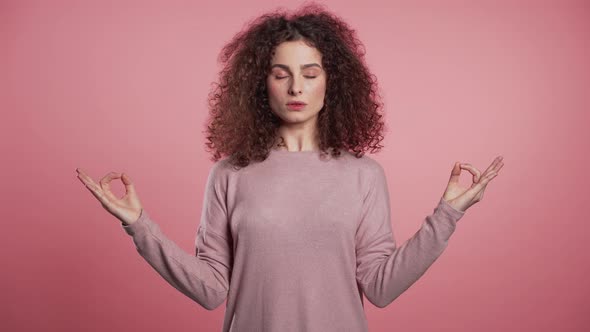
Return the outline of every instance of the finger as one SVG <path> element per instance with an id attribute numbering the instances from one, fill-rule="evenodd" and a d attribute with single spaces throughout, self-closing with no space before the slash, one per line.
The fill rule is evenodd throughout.
<path id="1" fill-rule="evenodd" d="M 475 198 L 477 201 L 481 201 L 483 198 L 485 191 L 485 189 L 488 187 L 483 187 L 483 189 L 477 193 L 477 196 L 476 194 Z"/>
<path id="2" fill-rule="evenodd" d="M 92 185 L 95 187 L 99 187 L 93 180 L 90 176 L 87 175 L 83 170 L 79 169 L 77 169 L 78 173 L 78 177 L 86 186 L 91 185 Z"/>
<path id="3" fill-rule="evenodd" d="M 504 163 L 502 162 L 500 162 L 497 167 L 494 171 L 497 175 L 502 167 L 503 167 Z"/>
<path id="4" fill-rule="evenodd" d="M 472 188 L 468 189 L 474 196 L 478 195 L 481 191 L 485 189 L 487 185 L 492 179 L 496 177 L 498 173 L 492 172 L 488 172 L 487 174 L 482 176 L 481 181 L 474 185 Z"/>
<path id="5" fill-rule="evenodd" d="M 477 176 L 477 179 L 479 179 L 484 176 L 485 176 L 491 172 L 496 173 L 496 175 L 501 168 L 502 168 L 503 164 L 502 159 L 503 161 L 503 157 L 501 156 L 497 156 L 499 157 L 495 158 L 491 165 L 484 171 L 484 173 Z M 475 181 L 473 182 L 477 182 L 479 181 Z"/>
<path id="6" fill-rule="evenodd" d="M 106 197 L 105 196 L 102 190 L 100 190 L 100 188 L 90 185 L 92 186 L 87 186 L 87 188 L 100 202 L 104 207 L 109 207 L 111 203 L 110 202 L 108 198 Z"/>
<path id="7" fill-rule="evenodd" d="M 488 167 L 484 173 L 491 172 L 496 172 L 496 174 L 503 165 L 503 161 L 502 163 L 503 157 L 504 156 L 497 156 L 493 161 Z"/>
<path id="8" fill-rule="evenodd" d="M 126 194 L 136 194 L 135 188 L 131 180 L 127 174 L 126 173 L 122 173 L 122 180 L 125 186 L 126 192 Z"/>
<path id="9" fill-rule="evenodd" d="M 457 183 L 459 182 L 459 178 L 461 173 L 460 163 L 459 162 L 455 162 L 454 166 L 451 172 L 451 177 L 450 175 L 449 183 L 453 183 L 451 182 Z"/>
<path id="10" fill-rule="evenodd" d="M 121 177 L 121 173 L 114 172 L 110 172 L 102 178 L 99 183 L 104 193 L 104 195 L 114 201 L 118 200 L 118 198 L 113 194 L 111 190 L 110 183 L 113 179 L 116 179 Z"/>
<path id="11" fill-rule="evenodd" d="M 460 165 L 462 169 L 465 169 L 470 172 L 473 176 L 473 182 L 476 183 L 478 182 L 481 177 L 481 174 L 479 170 L 468 163 L 464 163 Z"/>
<path id="12" fill-rule="evenodd" d="M 103 206 L 109 206 L 110 202 L 108 200 L 104 195 L 102 189 L 88 176 L 84 173 L 79 171 L 78 178 L 95 197 L 100 201 Z"/>
<path id="13" fill-rule="evenodd" d="M 499 171 L 503 166 L 504 164 L 501 162 L 500 162 L 493 165 L 486 171 L 485 175 L 487 175 L 489 173 L 497 175 Z"/>

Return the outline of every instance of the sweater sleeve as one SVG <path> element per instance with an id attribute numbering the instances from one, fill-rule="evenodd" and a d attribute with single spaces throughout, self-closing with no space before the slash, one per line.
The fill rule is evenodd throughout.
<path id="1" fill-rule="evenodd" d="M 364 198 L 361 218 L 355 238 L 357 263 L 356 278 L 358 283 L 368 300 L 377 307 L 384 308 L 411 286 L 414 282 L 418 280 L 441 254 L 446 247 L 449 239 L 455 228 L 457 222 L 465 213 L 454 208 L 441 198 L 431 215 L 426 217 L 420 229 L 405 243 L 397 247 L 393 234 L 390 219 L 390 203 L 386 177 L 382 165 L 376 164 L 377 166 L 368 192 Z"/>
<path id="2" fill-rule="evenodd" d="M 168 283 L 206 309 L 211 310 L 215 309 L 225 301 L 229 288 L 233 260 L 231 234 L 228 229 L 223 179 L 219 174 L 219 164 L 215 164 L 209 174 L 204 195 L 201 217 L 195 241 L 196 255 L 189 255 L 174 242 L 165 236 L 158 225 L 143 208 L 137 221 L 129 225 L 121 225 L 132 238 L 138 252 Z"/>

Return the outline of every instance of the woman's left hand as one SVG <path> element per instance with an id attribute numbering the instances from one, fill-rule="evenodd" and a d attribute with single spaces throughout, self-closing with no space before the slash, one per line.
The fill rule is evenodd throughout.
<path id="1" fill-rule="evenodd" d="M 498 175 L 499 170 L 503 167 L 503 156 L 498 156 L 486 170 L 482 175 L 479 170 L 468 163 L 462 163 L 456 162 L 452 170 L 448 185 L 443 195 L 443 199 L 456 209 L 463 212 L 474 204 L 482 200 L 485 189 L 489 182 Z M 473 176 L 473 184 L 468 188 L 462 187 L 459 183 L 459 179 L 462 169 L 469 171 Z"/>

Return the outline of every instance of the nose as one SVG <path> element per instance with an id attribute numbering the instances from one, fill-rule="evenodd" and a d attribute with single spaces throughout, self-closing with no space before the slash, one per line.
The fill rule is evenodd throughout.
<path id="1" fill-rule="evenodd" d="M 302 89 L 301 84 L 302 86 L 301 80 L 297 77 L 295 76 L 294 75 L 289 88 L 289 94 L 294 95 L 300 94 L 302 93 Z"/>

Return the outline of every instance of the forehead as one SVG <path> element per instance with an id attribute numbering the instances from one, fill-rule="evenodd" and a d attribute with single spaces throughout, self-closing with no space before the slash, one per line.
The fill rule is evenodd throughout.
<path id="1" fill-rule="evenodd" d="M 273 52 L 271 63 L 295 64 L 295 65 L 314 62 L 320 63 L 322 58 L 321 53 L 315 48 L 308 45 L 302 40 L 290 41 L 284 42 L 278 45 Z"/>

